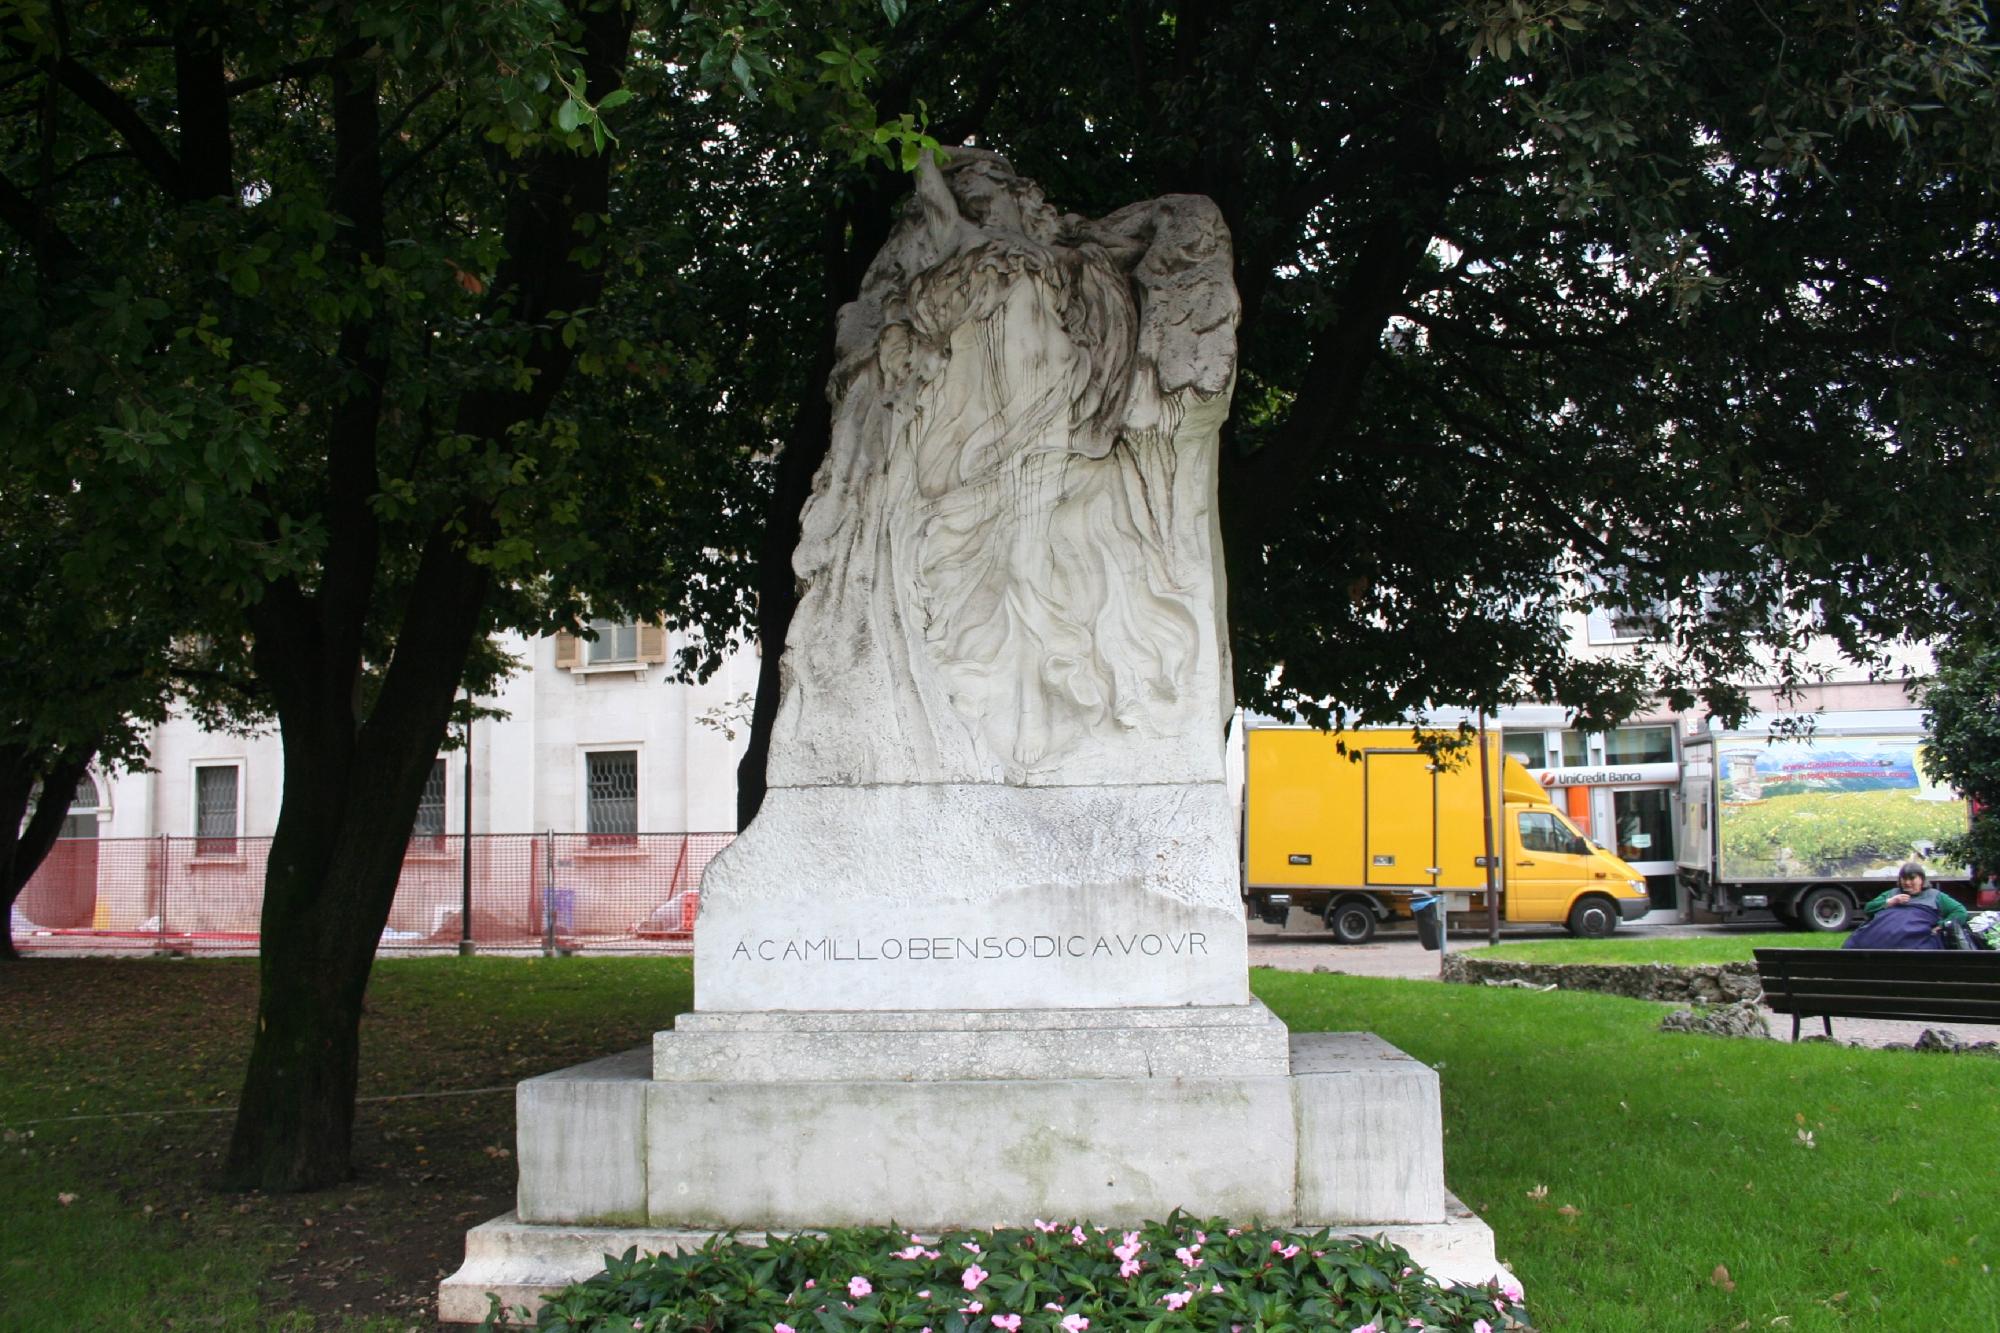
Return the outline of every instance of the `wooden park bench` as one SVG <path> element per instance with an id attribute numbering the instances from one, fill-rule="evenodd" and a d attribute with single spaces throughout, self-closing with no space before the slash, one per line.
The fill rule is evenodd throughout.
<path id="1" fill-rule="evenodd" d="M 1823 948 L 1759 948 L 1754 951 L 1766 1005 L 1775 1012 L 1793 1016 L 1792 1040 L 1798 1040 L 1801 1019 L 1818 1016 L 1830 1038 L 1832 1016 L 1920 1021 L 2000 1024 L 2000 951 L 1871 950 Z"/>

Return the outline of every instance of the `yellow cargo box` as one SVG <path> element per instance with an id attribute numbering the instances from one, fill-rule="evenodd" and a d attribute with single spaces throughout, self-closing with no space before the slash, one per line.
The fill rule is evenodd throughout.
<path id="1" fill-rule="evenodd" d="M 1628 864 L 1588 841 L 1550 801 L 1531 773 L 1502 751 L 1500 735 L 1492 730 L 1438 756 L 1418 742 L 1430 738 L 1406 728 L 1337 731 L 1253 725 L 1245 736 L 1244 893 L 1254 913 L 1281 922 L 1295 906 L 1321 916 L 1340 942 L 1363 943 L 1382 920 L 1406 915 L 1412 893 L 1445 892 L 1474 910 L 1484 910 L 1488 883 L 1498 885 L 1505 921 L 1562 923 L 1579 935 L 1603 935 L 1650 910 L 1643 877 Z"/>

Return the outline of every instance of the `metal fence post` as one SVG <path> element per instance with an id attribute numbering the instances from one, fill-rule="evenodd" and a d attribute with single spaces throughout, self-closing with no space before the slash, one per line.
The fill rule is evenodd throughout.
<path id="1" fill-rule="evenodd" d="M 556 953 L 555 930 L 555 905 L 554 874 L 555 864 L 553 831 L 548 831 L 547 836 L 545 877 L 543 887 L 543 956 L 553 957 Z"/>
<path id="2" fill-rule="evenodd" d="M 170 876 L 171 837 L 162 833 L 159 837 L 159 847 L 155 862 L 157 874 L 155 905 L 157 947 L 164 951 L 168 905 L 168 883 Z"/>

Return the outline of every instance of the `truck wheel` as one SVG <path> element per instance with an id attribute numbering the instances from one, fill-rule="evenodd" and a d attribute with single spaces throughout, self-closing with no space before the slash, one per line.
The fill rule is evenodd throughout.
<path id="1" fill-rule="evenodd" d="M 1809 891 L 1799 900 L 1798 909 L 1799 924 L 1803 929 L 1814 932 L 1830 933 L 1845 930 L 1853 924 L 1855 909 L 1853 901 L 1844 890 L 1830 886 L 1819 886 Z"/>
<path id="2" fill-rule="evenodd" d="M 1339 944 L 1362 944 L 1371 940 L 1376 930 L 1376 920 L 1373 910 L 1367 903 L 1351 899 L 1337 903 L 1328 911 L 1326 922 Z"/>
<path id="3" fill-rule="evenodd" d="M 1593 895 L 1579 900 L 1572 909 L 1567 920 L 1567 928 L 1572 935 L 1584 938 L 1605 938 L 1613 934 L 1620 919 L 1618 908 L 1610 899 Z"/>

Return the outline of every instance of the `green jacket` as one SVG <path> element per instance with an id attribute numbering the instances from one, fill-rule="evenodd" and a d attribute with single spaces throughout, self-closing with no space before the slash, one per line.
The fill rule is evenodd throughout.
<path id="1" fill-rule="evenodd" d="M 1952 920 L 1963 922 L 1968 918 L 1967 909 L 1955 899 L 1933 887 L 1927 887 L 1912 899 L 1913 904 L 1933 906 L 1939 913 L 1941 921 Z M 1885 891 L 1864 905 L 1863 911 L 1872 915 L 1883 909 L 1888 898 L 1901 891 L 1898 886 Z"/>

